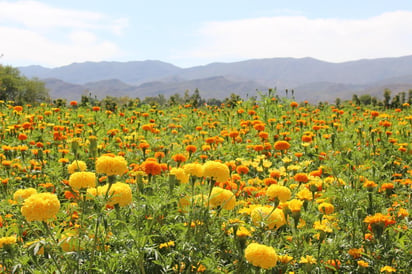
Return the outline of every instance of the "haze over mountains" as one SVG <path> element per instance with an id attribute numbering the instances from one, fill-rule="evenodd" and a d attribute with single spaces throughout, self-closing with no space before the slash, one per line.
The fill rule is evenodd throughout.
<path id="1" fill-rule="evenodd" d="M 51 98 L 65 98 L 69 100 L 79 100 L 83 94 L 91 93 L 101 99 L 107 96 L 126 96 L 143 99 L 148 96 L 155 96 L 162 94 L 168 97 L 176 93 L 183 94 L 186 89 L 192 92 L 198 87 L 201 97 L 223 99 L 235 93 L 243 97 L 256 95 L 256 90 L 265 91 L 269 88 L 277 88 L 279 94 L 283 95 L 285 89 L 293 89 L 297 101 L 307 100 L 312 102 L 325 101 L 332 101 L 337 97 L 344 99 L 350 99 L 354 93 L 359 95 L 367 93 L 380 98 L 385 88 L 391 89 L 393 93 L 412 89 L 412 55 L 403 57 L 371 59 L 337 63 L 326 62 L 310 58 L 285 58 L 255 59 L 230 63 L 216 63 L 188 68 L 181 68 L 171 64 L 159 61 L 107 62 L 94 62 L 76 63 L 66 66 L 51 69 L 38 66 L 19 67 L 20 71 L 27 77 L 36 77 L 46 82 L 46 86 L 50 91 Z"/>

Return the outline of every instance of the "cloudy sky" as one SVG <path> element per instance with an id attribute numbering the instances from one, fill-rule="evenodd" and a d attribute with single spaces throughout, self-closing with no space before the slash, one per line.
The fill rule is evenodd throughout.
<path id="1" fill-rule="evenodd" d="M 330 62 L 341 62 L 366 58 L 393 57 L 412 55 L 412 0 L 362 0 L 330 1 L 310 0 L 290 1 L 264 0 L 210 0 L 206 1 L 180 0 L 170 1 L 150 0 L 70 0 L 18 1 L 0 0 L 0 63 L 14 66 L 39 65 L 54 67 L 65 65 L 75 62 L 96 61 L 113 61 L 160 60 L 184 67 L 207 64 L 213 62 L 229 62 L 255 58 L 292 57 L 311 57 Z"/>

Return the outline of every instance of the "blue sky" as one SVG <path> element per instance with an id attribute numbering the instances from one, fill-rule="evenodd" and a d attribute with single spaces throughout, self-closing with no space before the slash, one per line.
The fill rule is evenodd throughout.
<path id="1" fill-rule="evenodd" d="M 36 64 L 51 67 L 66 65 L 74 62 L 95 61 L 113 61 L 160 60 L 184 67 L 207 64 L 214 62 L 229 62 L 257 58 L 290 57 L 311 57 L 330 62 L 340 62 L 368 58 L 392 57 L 412 55 L 412 1 L 381 0 L 347 1 L 275 1 L 244 0 L 174 1 L 120 1 L 75 0 L 67 1 L 10 1 L 0 0 L 0 54 L 3 54 L 0 63 L 19 66 Z"/>

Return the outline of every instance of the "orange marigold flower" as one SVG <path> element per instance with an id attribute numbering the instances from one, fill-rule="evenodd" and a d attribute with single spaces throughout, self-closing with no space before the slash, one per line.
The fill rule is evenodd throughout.
<path id="1" fill-rule="evenodd" d="M 172 158 L 175 162 L 180 163 L 185 162 L 186 160 L 186 156 L 185 156 L 182 154 L 175 154 L 177 155 L 173 155 Z"/>
<path id="2" fill-rule="evenodd" d="M 290 105 L 292 108 L 295 108 L 299 106 L 300 105 L 296 102 L 291 102 Z"/>
<path id="3" fill-rule="evenodd" d="M 158 162 L 154 161 L 146 161 L 141 165 L 144 172 L 149 175 L 159 175 L 162 171 L 162 169 Z"/>
<path id="4" fill-rule="evenodd" d="M 277 141 L 276 143 L 275 141 L 274 148 L 277 150 L 286 150 L 290 148 L 290 144 L 286 141 Z"/>
<path id="5" fill-rule="evenodd" d="M 249 172 L 249 168 L 247 166 L 239 165 L 236 169 L 236 171 L 237 173 L 242 175 L 243 174 L 247 174 Z"/>
<path id="6" fill-rule="evenodd" d="M 312 136 L 310 135 L 303 135 L 302 138 L 302 142 L 304 142 L 308 143 L 312 142 Z"/>
<path id="7" fill-rule="evenodd" d="M 197 147 L 193 145 L 189 145 L 187 146 L 186 147 L 186 151 L 190 153 L 192 153 L 196 152 L 197 148 Z"/>
<path id="8" fill-rule="evenodd" d="M 294 176 L 294 180 L 298 182 L 305 183 L 307 183 L 309 180 L 308 176 L 306 175 L 308 174 L 302 173 L 298 173 Z"/>

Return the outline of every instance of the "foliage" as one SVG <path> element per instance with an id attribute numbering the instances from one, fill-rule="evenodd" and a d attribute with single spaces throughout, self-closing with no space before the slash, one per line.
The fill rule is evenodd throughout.
<path id="1" fill-rule="evenodd" d="M 44 83 L 36 79 L 28 79 L 20 74 L 19 70 L 10 66 L 6 66 L 0 65 L 0 100 L 7 101 L 14 101 L 19 105 L 27 103 L 36 103 L 44 101 L 48 99 L 48 93 L 45 87 Z"/>

